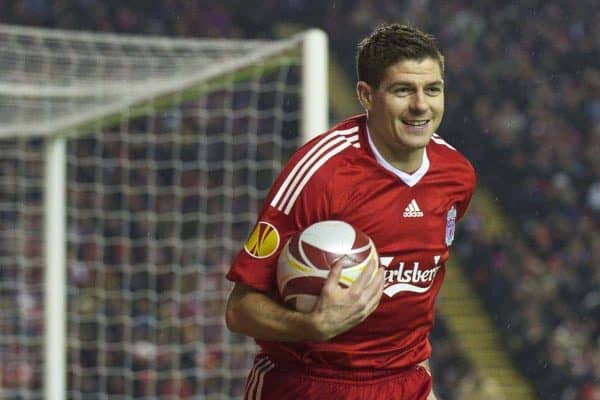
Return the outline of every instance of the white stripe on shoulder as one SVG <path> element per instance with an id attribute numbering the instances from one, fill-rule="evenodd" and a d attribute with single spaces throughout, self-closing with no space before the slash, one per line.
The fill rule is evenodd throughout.
<path id="1" fill-rule="evenodd" d="M 313 175 L 316 169 L 312 168 L 316 165 L 320 166 L 331 157 L 350 145 L 355 145 L 359 140 L 357 132 L 360 127 L 357 126 L 349 129 L 334 131 L 326 135 L 313 146 L 297 163 L 285 179 L 278 191 L 277 191 L 270 204 L 272 207 L 283 210 L 290 199 L 290 195 L 293 199 L 292 204 L 297 196 L 292 195 L 305 185 L 309 177 Z M 309 170 L 309 174 L 305 173 Z"/>
<path id="2" fill-rule="evenodd" d="M 342 143 L 346 142 L 346 138 L 337 136 L 333 139 L 329 141 L 324 145 L 320 147 L 319 151 L 315 153 L 307 160 L 303 163 L 301 168 L 297 172 L 294 178 L 291 182 L 288 189 L 289 189 L 281 201 L 280 205 L 284 204 L 288 201 L 289 197 L 307 171 L 315 161 L 321 159 L 331 148 L 336 146 Z"/>
<path id="3" fill-rule="evenodd" d="M 297 187 L 295 187 L 292 195 L 284 210 L 283 211 L 285 215 L 289 214 L 296 200 L 300 194 L 305 185 L 320 167 L 331 158 L 353 144 L 351 141 L 346 140 L 341 144 L 333 149 L 316 162 L 310 169 Z"/>
<path id="4" fill-rule="evenodd" d="M 432 138 L 431 138 L 435 143 L 443 145 L 451 149 L 456 151 L 456 148 L 451 145 L 448 143 L 442 138 L 437 134 L 433 134 Z"/>

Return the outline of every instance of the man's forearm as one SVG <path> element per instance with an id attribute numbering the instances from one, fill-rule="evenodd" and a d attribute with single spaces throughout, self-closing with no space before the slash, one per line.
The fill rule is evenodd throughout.
<path id="1" fill-rule="evenodd" d="M 288 309 L 276 302 L 265 294 L 243 285 L 237 283 L 229 298 L 226 314 L 227 325 L 230 330 L 263 340 L 286 341 L 294 342 L 299 341 L 321 340 L 320 335 L 313 320 L 309 314 L 303 313 Z"/>

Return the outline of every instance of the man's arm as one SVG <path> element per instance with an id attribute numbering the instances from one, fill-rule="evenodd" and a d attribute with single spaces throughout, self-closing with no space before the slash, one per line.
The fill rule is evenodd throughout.
<path id="1" fill-rule="evenodd" d="M 325 341 L 346 331 L 364 320 L 377 306 L 383 292 L 384 278 L 384 268 L 377 268 L 377 262 L 373 260 L 351 287 L 343 289 L 338 283 L 342 268 L 341 263 L 333 266 L 313 311 L 307 313 L 303 313 L 289 309 L 281 305 L 267 295 L 243 284 L 237 283 L 229 296 L 226 312 L 226 321 L 229 329 L 258 339 L 280 341 Z M 370 279 L 376 269 L 375 277 Z"/>

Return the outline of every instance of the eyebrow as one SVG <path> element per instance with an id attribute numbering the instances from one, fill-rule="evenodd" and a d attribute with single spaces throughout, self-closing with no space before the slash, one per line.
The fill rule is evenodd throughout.
<path id="1" fill-rule="evenodd" d="M 396 81 L 389 85 L 390 88 L 396 86 L 400 85 L 404 85 L 413 86 L 415 82 L 411 81 Z M 425 83 L 424 87 L 425 86 L 428 86 L 443 85 L 444 81 L 440 79 L 432 82 Z"/>

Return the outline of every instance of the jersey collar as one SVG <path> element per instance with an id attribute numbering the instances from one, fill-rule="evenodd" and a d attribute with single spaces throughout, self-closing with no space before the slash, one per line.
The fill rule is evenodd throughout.
<path id="1" fill-rule="evenodd" d="M 412 187 L 416 185 L 428 171 L 430 166 L 430 162 L 427 153 L 427 148 L 424 149 L 422 162 L 420 167 L 415 172 L 411 174 L 402 171 L 395 167 L 383 158 L 375 146 L 372 140 L 368 125 L 365 123 L 366 130 L 369 146 L 379 164 L 384 168 L 399 177 L 407 186 Z"/>

